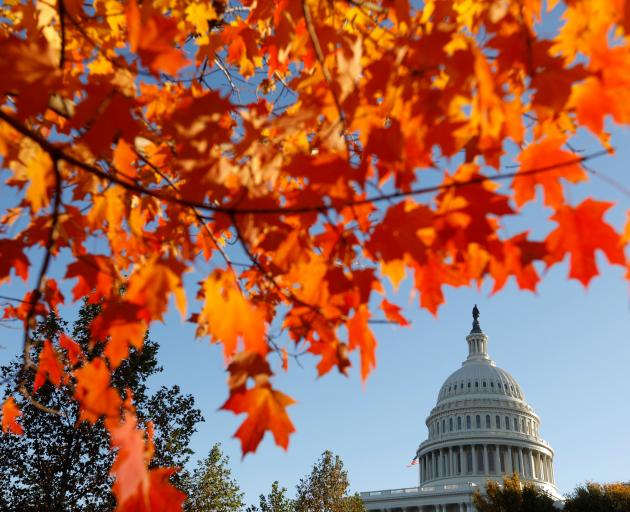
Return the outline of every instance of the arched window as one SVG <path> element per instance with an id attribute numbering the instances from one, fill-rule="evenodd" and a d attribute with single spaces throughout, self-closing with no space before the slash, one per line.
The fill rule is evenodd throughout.
<path id="1" fill-rule="evenodd" d="M 439 422 L 440 421 L 436 422 L 436 432 L 439 436 L 440 431 L 439 426 Z"/>
<path id="2" fill-rule="evenodd" d="M 496 424 L 496 428 L 499 429 L 501 428 L 500 420 L 500 416 L 498 414 L 495 419 Z"/>
<path id="3" fill-rule="evenodd" d="M 479 388 L 479 382 L 477 381 L 475 381 L 475 387 L 478 388 Z"/>
<path id="4" fill-rule="evenodd" d="M 486 380 L 485 382 L 484 380 L 482 384 L 485 389 L 487 386 Z"/>
<path id="5" fill-rule="evenodd" d="M 462 429 L 462 419 L 463 418 L 459 417 L 457 419 L 457 429 L 460 430 Z"/>
<path id="6" fill-rule="evenodd" d="M 476 415 L 476 428 L 481 428 L 481 419 L 480 415 Z"/>
<path id="7" fill-rule="evenodd" d="M 471 417 L 469 415 L 466 417 L 466 421 L 467 429 L 471 429 Z"/>
<path id="8" fill-rule="evenodd" d="M 515 417 L 513 419 L 514 429 L 517 433 L 518 431 L 518 419 Z"/>
<path id="9" fill-rule="evenodd" d="M 467 386 L 470 390 L 471 386 L 471 384 L 470 380 L 467 384 Z"/>
<path id="10" fill-rule="evenodd" d="M 486 415 L 486 428 L 490 429 L 491 427 L 491 420 L 490 415 Z"/>
<path id="11" fill-rule="evenodd" d="M 510 426 L 509 417 L 507 416 L 505 416 L 505 426 L 507 430 L 510 430 Z"/>
<path id="12" fill-rule="evenodd" d="M 453 430 L 453 419 L 451 416 L 449 419 L 449 431 L 452 432 Z"/>
<path id="13" fill-rule="evenodd" d="M 526 429 L 525 420 L 523 417 L 521 420 L 521 431 L 524 433 L 526 433 Z"/>
<path id="14" fill-rule="evenodd" d="M 445 433 L 446 431 L 446 423 L 444 418 L 442 421 L 442 432 Z"/>

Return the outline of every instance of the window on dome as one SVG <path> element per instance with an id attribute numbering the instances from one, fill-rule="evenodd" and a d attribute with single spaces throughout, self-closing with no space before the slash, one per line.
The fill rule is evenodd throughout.
<path id="1" fill-rule="evenodd" d="M 532 433 L 532 431 L 531 420 L 528 420 L 527 423 L 527 432 L 530 436 Z"/>
<path id="2" fill-rule="evenodd" d="M 476 428 L 481 428 L 481 420 L 480 415 L 476 415 Z"/>
<path id="3" fill-rule="evenodd" d="M 500 416 L 498 414 L 495 419 L 496 424 L 496 428 L 499 429 L 501 428 L 500 420 Z"/>
<path id="4" fill-rule="evenodd" d="M 513 418 L 514 430 L 518 432 L 518 419 L 515 417 Z"/>
<path id="5" fill-rule="evenodd" d="M 484 380 L 482 384 L 485 389 L 487 386 L 487 384 Z"/>
<path id="6" fill-rule="evenodd" d="M 493 388 L 494 388 L 494 383 L 492 380 L 490 383 L 490 387 Z"/>
<path id="7" fill-rule="evenodd" d="M 507 416 L 505 416 L 505 426 L 507 430 L 510 430 L 510 426 L 509 417 Z"/>
<path id="8" fill-rule="evenodd" d="M 446 431 L 445 425 L 446 425 L 445 419 L 443 419 L 442 422 L 442 432 L 445 433 Z"/>
<path id="9" fill-rule="evenodd" d="M 460 389 L 463 389 L 464 386 L 463 381 L 460 385 Z"/>
<path id="10" fill-rule="evenodd" d="M 438 436 L 440 432 L 439 425 L 439 420 L 436 424 L 436 432 Z"/>
<path id="11" fill-rule="evenodd" d="M 490 415 L 486 415 L 486 428 L 489 429 L 491 428 L 491 420 Z"/>
<path id="12" fill-rule="evenodd" d="M 468 382 L 467 385 L 467 386 L 470 390 L 471 386 L 471 382 Z"/>
<path id="13" fill-rule="evenodd" d="M 466 421 L 467 429 L 471 429 L 471 417 L 469 415 L 466 417 Z"/>
<path id="14" fill-rule="evenodd" d="M 478 388 L 479 387 L 479 383 L 477 380 L 475 383 L 475 387 Z"/>
<path id="15" fill-rule="evenodd" d="M 526 433 L 526 429 L 525 418 L 521 419 L 521 431 L 524 433 Z"/>
<path id="16" fill-rule="evenodd" d="M 452 432 L 453 430 L 453 418 L 451 418 L 453 417 L 449 418 L 449 432 Z"/>
<path id="17" fill-rule="evenodd" d="M 463 418 L 459 417 L 457 419 L 457 429 L 460 430 L 462 429 L 462 419 Z"/>

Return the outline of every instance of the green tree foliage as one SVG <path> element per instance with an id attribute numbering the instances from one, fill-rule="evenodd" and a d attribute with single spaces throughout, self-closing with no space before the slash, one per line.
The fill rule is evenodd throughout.
<path id="1" fill-rule="evenodd" d="M 233 512 L 242 510 L 244 505 L 243 495 L 238 484 L 232 476 L 229 466 L 229 458 L 223 454 L 219 444 L 215 444 L 205 459 L 199 461 L 191 476 L 187 479 L 185 486 L 188 496 L 184 509 L 188 512 Z"/>
<path id="2" fill-rule="evenodd" d="M 477 512 L 558 512 L 554 505 L 554 500 L 546 493 L 530 483 L 521 484 L 517 474 L 512 475 L 514 476 L 504 478 L 502 487 L 497 481 L 489 481 L 486 486 L 486 494 L 484 495 L 477 491 L 473 497 L 473 503 L 476 508 Z"/>
<path id="3" fill-rule="evenodd" d="M 363 503 L 358 494 L 350 495 L 348 475 L 339 456 L 335 455 L 329 451 L 325 451 L 320 458 L 314 465 L 310 474 L 301 480 L 297 486 L 296 493 L 295 508 L 296 512 L 361 512 L 365 510 Z"/>
<path id="4" fill-rule="evenodd" d="M 626 512 L 630 511 L 630 483 L 614 483 L 608 484 L 586 483 L 585 485 L 579 486 L 569 495 L 565 503 L 565 512 Z"/>
<path id="5" fill-rule="evenodd" d="M 259 506 L 252 505 L 247 508 L 247 512 L 295 512 L 295 502 L 287 496 L 287 489 L 280 486 L 278 481 L 274 481 L 272 485 L 270 493 L 267 495 L 261 494 L 259 497 Z"/>
<path id="6" fill-rule="evenodd" d="M 109 473 L 114 456 L 109 447 L 109 435 L 101 420 L 94 425 L 79 421 L 79 411 L 76 403 L 72 398 L 72 381 L 58 388 L 47 382 L 33 395 L 40 404 L 59 411 L 58 415 L 50 414 L 23 400 L 18 403 L 24 415 L 20 419 L 26 433 L 22 436 L 8 435 L 0 436 L 0 510 L 20 511 L 57 512 L 69 510 L 84 512 L 113 510 L 115 503 L 111 490 L 112 483 Z M 155 428 L 154 434 L 155 454 L 152 464 L 182 467 L 187 463 L 192 452 L 188 446 L 197 423 L 203 420 L 200 411 L 194 407 L 194 398 L 189 395 L 182 395 L 178 386 L 164 387 L 150 395 L 146 384 L 149 377 L 163 371 L 157 361 L 158 344 L 150 340 L 147 334 L 142 351 L 132 350 L 131 356 L 114 372 L 112 380 L 116 388 L 125 396 L 131 391 L 141 422 L 153 420 Z M 73 325 L 72 337 L 81 347 L 89 360 L 102 352 L 102 344 L 91 339 L 89 328 L 91 322 L 100 312 L 100 305 L 84 301 L 77 320 Z M 32 359 L 37 363 L 37 356 L 46 338 L 57 347 L 60 333 L 67 332 L 67 322 L 53 314 L 38 326 L 33 335 Z M 31 390 L 34 379 L 34 370 L 21 371 L 18 358 L 0 369 L 5 396 L 11 393 L 19 381 Z M 182 474 L 176 473 L 173 477 L 174 484 L 181 487 Z"/>

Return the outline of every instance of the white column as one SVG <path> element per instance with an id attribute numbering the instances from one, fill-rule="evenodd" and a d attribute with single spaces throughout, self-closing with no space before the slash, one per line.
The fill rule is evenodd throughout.
<path id="1" fill-rule="evenodd" d="M 443 467 L 443 463 L 442 454 L 440 449 L 436 450 L 437 456 L 437 460 L 438 464 L 437 473 L 437 477 L 440 478 L 444 476 Z"/>
<path id="2" fill-rule="evenodd" d="M 551 456 L 549 460 L 550 462 L 551 481 L 551 483 L 555 484 L 555 477 L 554 475 L 553 460 Z"/>
<path id="3" fill-rule="evenodd" d="M 489 475 L 490 473 L 490 466 L 488 463 L 488 445 L 484 443 L 483 448 L 483 471 L 485 475 Z"/>
<path id="4" fill-rule="evenodd" d="M 500 475 L 501 473 L 500 460 L 499 450 L 499 446 L 495 444 L 494 449 L 495 473 L 496 475 Z"/>
<path id="5" fill-rule="evenodd" d="M 465 474 L 464 457 L 464 447 L 462 444 L 459 448 L 459 465 L 460 473 L 458 474 Z"/>
<path id="6" fill-rule="evenodd" d="M 475 445 L 471 445 L 472 458 L 473 468 L 473 473 L 475 476 L 478 472 L 477 463 L 477 456 Z"/>
<path id="7" fill-rule="evenodd" d="M 521 477 L 525 476 L 524 475 L 523 457 L 522 448 L 519 447 L 518 450 L 518 459 L 520 474 Z"/>
<path id="8" fill-rule="evenodd" d="M 512 457 L 512 450 L 511 446 L 507 445 L 507 451 L 506 474 L 511 475 L 514 471 L 514 469 Z"/>
<path id="9" fill-rule="evenodd" d="M 535 472 L 534 463 L 533 452 L 530 448 L 528 451 L 529 463 L 530 467 L 531 475 L 530 475 L 532 479 L 535 479 Z"/>

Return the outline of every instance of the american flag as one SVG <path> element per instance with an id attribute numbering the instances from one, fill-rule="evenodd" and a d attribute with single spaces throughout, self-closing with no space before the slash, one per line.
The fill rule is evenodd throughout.
<path id="1" fill-rule="evenodd" d="M 411 467 L 417 464 L 418 464 L 419 460 L 417 454 L 412 460 L 407 466 L 407 467 Z"/>

